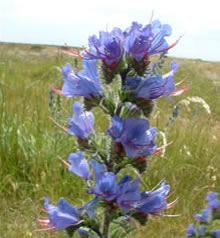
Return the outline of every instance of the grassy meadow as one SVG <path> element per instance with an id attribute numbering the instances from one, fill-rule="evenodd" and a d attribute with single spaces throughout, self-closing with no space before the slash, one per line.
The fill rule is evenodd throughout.
<path id="1" fill-rule="evenodd" d="M 11 44 L 1 43 L 0 48 L 0 238 L 26 238 L 67 237 L 64 232 L 52 233 L 42 233 L 34 231 L 39 227 L 34 220 L 38 217 L 42 217 L 43 197 L 47 196 L 56 204 L 59 198 L 63 197 L 72 204 L 79 205 L 91 198 L 84 192 L 82 180 L 67 171 L 57 157 L 58 155 L 66 159 L 70 152 L 76 152 L 76 145 L 75 138 L 64 134 L 49 118 L 51 114 L 50 109 L 49 86 L 62 84 L 62 76 L 59 68 L 68 61 L 76 68 L 74 59 L 61 53 L 63 48 L 34 45 Z M 157 126 L 159 130 L 165 134 L 167 142 L 173 141 L 173 144 L 167 147 L 164 156 L 154 155 L 148 159 L 148 170 L 143 180 L 142 186 L 148 190 L 152 188 L 164 177 L 171 186 L 171 194 L 169 201 L 179 198 L 177 205 L 166 212 L 170 214 L 180 214 L 180 217 L 150 217 L 148 225 L 138 228 L 138 232 L 131 236 L 138 238 L 173 238 L 182 237 L 185 233 L 185 229 L 193 220 L 194 213 L 206 205 L 204 199 L 208 191 L 220 191 L 220 63 L 209 62 L 198 60 L 176 59 L 181 65 L 175 78 L 177 82 L 187 77 L 185 84 L 191 85 L 191 89 L 183 95 L 174 98 L 174 104 L 166 98 L 159 99 L 155 110 L 150 121 L 152 127 Z M 73 101 L 62 98 L 54 97 L 60 107 L 56 108 L 56 116 L 59 121 L 66 123 L 65 117 L 72 114 L 71 105 Z M 95 128 L 100 132 L 104 132 L 108 127 L 109 123 L 102 111 L 95 110 L 96 119 Z M 191 103 L 185 106 L 183 99 L 196 96 L 200 97 L 209 105 L 211 113 L 207 111 L 201 103 Z M 172 109 L 179 103 L 179 116 L 172 123 Z M 158 146 L 163 145 L 162 133 L 158 133 L 157 140 Z M 167 62 L 164 71 L 169 70 Z M 168 58 L 168 62 L 173 59 Z"/>

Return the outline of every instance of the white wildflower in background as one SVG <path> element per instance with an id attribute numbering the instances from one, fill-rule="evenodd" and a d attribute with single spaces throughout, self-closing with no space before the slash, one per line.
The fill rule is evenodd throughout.
<path id="1" fill-rule="evenodd" d="M 185 144 L 183 147 L 187 155 L 188 156 L 192 156 L 192 155 L 189 149 Z"/>
<path id="2" fill-rule="evenodd" d="M 212 114 L 211 113 L 210 107 L 203 98 L 196 96 L 192 97 L 187 97 L 187 98 L 180 101 L 179 104 L 187 106 L 191 104 L 189 103 L 197 103 L 201 104 L 204 109 L 205 109 L 208 114 Z"/>
<path id="3" fill-rule="evenodd" d="M 166 150 L 166 146 L 164 145 L 167 145 L 167 139 L 165 133 L 161 131 L 159 131 L 158 134 L 160 134 L 162 137 L 163 142 L 163 146 L 161 154 L 162 159 L 163 158 L 165 154 Z"/>

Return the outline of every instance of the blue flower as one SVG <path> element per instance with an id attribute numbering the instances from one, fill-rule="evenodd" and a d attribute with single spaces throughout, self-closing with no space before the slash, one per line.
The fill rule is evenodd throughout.
<path id="1" fill-rule="evenodd" d="M 128 157 L 133 158 L 140 156 L 147 155 L 152 155 L 156 150 L 156 145 L 154 141 L 155 139 L 157 129 L 155 128 L 150 128 L 149 122 L 147 120 L 141 119 L 131 118 L 125 119 L 115 116 L 112 119 L 112 127 L 107 130 L 107 134 L 111 136 L 115 141 L 116 142 L 120 142 L 123 146 L 125 150 Z"/>
<path id="2" fill-rule="evenodd" d="M 84 153 L 80 151 L 77 153 L 71 153 L 69 156 L 68 160 L 71 164 L 69 171 L 76 174 L 77 175 L 86 179 L 89 179 L 91 175 L 90 176 L 89 166 L 87 161 L 84 157 Z"/>
<path id="3" fill-rule="evenodd" d="M 170 25 L 164 24 L 163 26 L 158 19 L 152 22 L 152 23 L 145 26 L 144 27 L 136 22 L 133 22 L 132 25 L 128 31 L 123 34 L 125 34 L 124 47 L 126 51 L 127 52 L 138 62 L 142 60 L 143 59 L 147 59 L 149 56 L 162 53 L 167 51 L 178 43 L 178 41 L 173 44 L 169 46 L 166 40 L 165 41 L 165 37 L 170 36 L 172 31 Z"/>
<path id="4" fill-rule="evenodd" d="M 141 212 L 154 215 L 160 215 L 160 214 L 162 210 L 170 208 L 176 202 L 169 204 L 168 205 L 166 200 L 171 187 L 164 182 L 163 182 L 160 188 L 154 191 L 148 192 L 142 192 L 140 202 L 136 202 L 138 203 L 135 205 L 136 210 L 139 212 Z"/>
<path id="5" fill-rule="evenodd" d="M 122 45 L 123 35 L 122 31 L 118 28 L 114 28 L 111 32 L 107 32 L 101 31 L 99 34 L 99 38 L 97 38 L 94 34 L 93 36 L 89 38 L 89 49 L 82 52 L 81 55 L 85 60 L 99 59 L 103 60 L 105 64 L 110 65 L 113 63 L 117 63 L 120 59 L 123 53 L 123 49 Z"/>
<path id="6" fill-rule="evenodd" d="M 115 199 L 118 195 L 118 187 L 116 183 L 115 184 L 116 177 L 114 173 L 110 172 L 105 172 L 103 175 L 96 180 L 96 186 L 92 189 L 92 193 L 96 194 L 98 197 L 103 199 L 107 201 L 111 201 Z"/>
<path id="7" fill-rule="evenodd" d="M 73 105 L 73 112 L 75 113 L 73 117 L 72 118 L 68 118 L 70 122 L 69 125 L 69 127 L 67 131 L 70 135 L 74 135 L 81 138 L 82 139 L 86 139 L 93 133 L 94 121 L 94 116 L 92 112 L 84 111 L 83 110 L 83 105 L 78 102 L 75 102 Z"/>
<path id="8" fill-rule="evenodd" d="M 220 201 L 218 199 L 218 193 L 214 192 L 209 192 L 206 198 L 206 199 L 208 202 L 208 206 L 213 209 L 220 209 Z"/>
<path id="9" fill-rule="evenodd" d="M 151 45 L 152 31 L 151 25 L 146 25 L 142 30 L 142 25 L 137 23 L 138 22 L 133 22 L 131 27 L 128 32 L 125 33 L 126 35 L 124 42 L 124 47 L 126 51 L 127 52 L 134 58 L 138 61 L 142 60 L 147 54 L 147 52 Z"/>
<path id="10" fill-rule="evenodd" d="M 124 176 L 119 182 L 118 184 L 120 192 L 119 196 L 117 198 L 117 203 L 120 208 L 122 208 L 125 213 L 128 213 L 130 209 L 132 209 L 134 205 L 132 205 L 141 199 L 141 196 L 139 192 L 139 188 L 140 180 L 138 179 L 134 180 L 131 184 L 130 182 L 132 179 L 132 177 L 128 176 Z"/>
<path id="11" fill-rule="evenodd" d="M 127 214 L 130 210 L 135 210 L 136 212 L 141 213 L 156 215 L 161 215 L 162 210 L 170 208 L 174 205 L 176 201 L 172 202 L 174 203 L 167 204 L 166 199 L 170 189 L 170 186 L 163 182 L 160 188 L 154 191 L 149 192 L 145 192 L 139 193 L 139 188 L 140 182 L 139 178 L 133 181 L 132 177 L 126 175 L 120 179 L 120 181 L 116 184 L 116 175 L 111 172 L 105 172 L 96 179 L 96 183 L 95 187 L 91 189 L 90 193 L 95 194 L 98 198 L 106 201 L 109 203 L 116 204 L 120 208 Z"/>
<path id="12" fill-rule="evenodd" d="M 194 226 L 193 228 L 193 224 L 190 224 L 186 230 L 187 235 L 188 237 L 193 236 L 196 234 L 195 231 Z"/>
<path id="13" fill-rule="evenodd" d="M 196 231 L 198 232 L 196 233 L 200 236 L 198 237 L 204 237 L 206 233 L 207 227 L 205 226 L 199 226 L 200 227 L 197 227 Z"/>
<path id="14" fill-rule="evenodd" d="M 216 238 L 220 238 L 220 229 L 216 229 L 213 233 L 213 237 Z"/>
<path id="15" fill-rule="evenodd" d="M 44 206 L 48 213 L 49 219 L 50 220 L 46 219 L 43 220 L 39 219 L 39 222 L 42 224 L 48 225 L 51 229 L 62 230 L 67 228 L 68 227 L 80 224 L 79 217 L 80 214 L 78 208 L 72 206 L 62 198 L 60 200 L 57 206 L 56 206 L 49 204 L 49 200 L 48 198 L 44 198 Z"/>
<path id="16" fill-rule="evenodd" d="M 99 198 L 109 202 L 116 202 L 119 207 L 122 208 L 125 213 L 129 212 L 130 209 L 133 209 L 133 204 L 137 202 L 141 197 L 139 191 L 138 193 L 140 180 L 138 179 L 137 179 L 131 183 L 132 177 L 126 175 L 126 176 L 122 177 L 118 183 L 116 183 L 116 176 L 114 173 L 110 172 L 105 172 L 105 173 L 101 175 L 97 180 L 96 178 L 96 185 L 91 191 L 91 193 L 93 193 Z"/>
<path id="17" fill-rule="evenodd" d="M 218 193 L 213 192 L 209 192 L 206 198 L 206 199 L 208 202 L 208 206 L 204 209 L 199 212 L 201 213 L 196 213 L 194 216 L 195 220 L 200 221 L 198 222 L 202 225 L 199 225 L 195 228 L 193 228 L 193 224 L 189 225 L 188 229 L 187 230 L 187 237 L 190 236 L 206 237 L 208 235 L 209 237 L 209 235 L 216 238 L 220 238 L 220 229 L 216 229 L 215 231 L 210 231 L 210 228 L 208 227 L 212 226 L 213 221 L 216 219 L 214 213 L 217 212 L 220 207 L 220 203 L 218 200 Z"/>
<path id="18" fill-rule="evenodd" d="M 96 62 L 96 60 L 86 61 L 85 59 L 83 62 L 83 70 L 77 73 L 74 73 L 70 65 L 71 64 L 65 64 L 67 65 L 62 67 L 63 77 L 64 83 L 61 94 L 67 97 L 72 97 L 83 96 L 89 99 L 92 95 L 93 96 L 97 97 L 102 95 L 102 91 L 101 93 L 102 87 L 100 81 L 98 77 Z"/>
<path id="19" fill-rule="evenodd" d="M 38 219 L 37 220 L 39 224 L 45 227 L 46 226 L 47 228 L 38 229 L 40 230 L 38 231 L 63 230 L 72 226 L 77 226 L 77 227 L 76 231 L 79 233 L 80 237 L 89 237 L 89 233 L 86 231 L 80 228 L 81 229 L 77 228 L 85 221 L 79 219 L 86 213 L 92 218 L 94 215 L 95 210 L 98 204 L 98 202 L 97 198 L 94 199 L 90 201 L 81 208 L 76 208 L 78 207 L 72 206 L 66 201 L 62 198 L 59 201 L 57 206 L 56 206 L 49 204 L 49 200 L 48 198 L 44 198 L 44 206 L 48 214 L 48 218 L 44 218 Z"/>
<path id="20" fill-rule="evenodd" d="M 152 29 L 152 34 L 151 45 L 148 49 L 148 56 L 157 54 L 167 51 L 176 45 L 178 41 L 173 44 L 169 46 L 166 40 L 165 41 L 165 37 L 170 36 L 172 32 L 171 26 L 167 24 L 164 24 L 162 25 L 159 20 L 154 20 L 151 25 Z"/>
<path id="21" fill-rule="evenodd" d="M 208 221 L 208 220 L 212 212 L 210 208 L 209 207 L 207 208 L 202 210 L 201 213 L 196 213 L 194 216 L 195 220 L 199 221 L 203 223 L 209 222 Z"/>
<path id="22" fill-rule="evenodd" d="M 126 89 L 130 91 L 134 97 L 139 98 L 150 99 L 154 99 L 158 98 L 162 96 L 164 97 L 168 97 L 171 95 L 175 96 L 181 94 L 180 90 L 175 91 L 176 87 L 173 79 L 176 72 L 179 66 L 180 65 L 175 62 L 177 61 L 173 61 L 170 66 L 170 70 L 172 70 L 167 74 L 162 76 L 158 74 L 149 77 L 143 78 L 138 77 L 136 78 L 128 78 L 127 82 L 126 83 Z M 183 89 L 182 92 L 186 91 L 186 89 Z"/>
<path id="23" fill-rule="evenodd" d="M 97 181 L 103 176 L 106 171 L 106 168 L 104 164 L 99 164 L 97 161 L 93 160 L 90 162 L 90 164 L 92 168 L 94 173 L 95 179 Z"/>
<path id="24" fill-rule="evenodd" d="M 93 160 L 89 163 L 84 157 L 84 152 L 79 151 L 78 153 L 70 153 L 68 160 L 69 161 L 71 165 L 68 166 L 70 172 L 72 172 L 81 177 L 86 179 L 90 179 L 91 178 L 97 181 L 106 173 L 106 166 L 103 164 L 99 164 L 97 161 Z M 93 171 L 92 176 L 89 170 L 89 164 L 91 165 Z"/>

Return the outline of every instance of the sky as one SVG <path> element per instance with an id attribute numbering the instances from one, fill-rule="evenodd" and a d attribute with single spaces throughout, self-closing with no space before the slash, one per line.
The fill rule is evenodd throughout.
<path id="1" fill-rule="evenodd" d="M 169 55 L 178 57 L 198 59 L 213 61 L 220 61 L 220 0 L 185 0 L 181 1 L 175 0 L 111 0 L 109 1 L 101 0 L 21 0 L 0 0 L 0 42 L 12 42 L 23 43 L 44 44 L 78 46 L 86 46 L 88 37 L 95 34 L 102 30 L 106 30 L 110 31 L 115 27 L 119 27 L 124 30 L 130 26 L 134 20 L 144 25 L 149 23 L 153 11 L 153 19 L 159 19 L 162 24 L 170 24 L 172 28 L 172 35 L 167 39 L 169 43 L 173 43 L 182 35 L 184 35 L 176 47 L 169 51 Z"/>

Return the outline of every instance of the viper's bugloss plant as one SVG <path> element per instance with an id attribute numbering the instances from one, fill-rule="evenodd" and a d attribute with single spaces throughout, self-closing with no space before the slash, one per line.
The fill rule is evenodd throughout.
<path id="1" fill-rule="evenodd" d="M 168 199 L 171 186 L 163 180 L 156 188 L 146 191 L 142 188 L 140 177 L 147 169 L 146 162 L 147 157 L 161 152 L 161 148 L 157 147 L 156 142 L 157 128 L 151 127 L 149 121 L 150 115 L 154 108 L 155 100 L 160 97 L 168 97 L 175 96 L 187 91 L 188 87 L 176 90 L 176 86 L 182 82 L 175 84 L 174 77 L 179 66 L 174 60 L 170 66 L 170 72 L 162 76 L 155 69 L 157 62 L 151 62 L 151 56 L 160 54 L 160 61 L 169 49 L 175 46 L 178 41 L 171 45 L 167 43 L 166 37 L 170 36 L 172 31 L 170 26 L 161 24 L 158 20 L 143 26 L 135 21 L 125 32 L 116 27 L 110 32 L 100 32 L 98 37 L 94 35 L 89 38 L 88 47 L 80 53 L 69 51 L 68 54 L 82 58 L 83 69 L 75 73 L 69 63 L 62 67 L 63 79 L 63 86 L 59 89 L 52 88 L 54 92 L 69 98 L 83 97 L 84 103 L 74 102 L 73 107 L 74 117 L 68 117 L 69 127 L 61 126 L 69 135 L 77 138 L 79 150 L 69 154 L 68 161 L 62 160 L 70 172 L 82 178 L 85 184 L 86 191 L 92 199 L 79 208 L 71 205 L 61 198 L 57 206 L 51 205 L 46 197 L 44 206 L 49 217 L 37 220 L 40 224 L 49 228 L 39 230 L 65 230 L 71 238 L 77 231 L 81 237 L 88 237 L 92 234 L 102 238 L 111 238 L 113 233 L 111 224 L 117 221 L 122 226 L 134 219 L 142 225 L 146 225 L 149 215 L 160 216 L 173 216 L 163 212 L 174 206 L 177 200 L 169 203 Z M 92 111 L 95 107 L 99 107 L 109 117 L 109 125 L 105 135 L 98 135 L 94 129 L 94 117 Z M 119 173 L 128 165 L 133 166 L 140 178 L 133 178 L 127 174 L 123 176 Z M 107 84 L 114 83 L 117 79 L 121 87 L 113 93 Z M 210 214 L 208 210 L 197 216 L 198 219 L 206 221 Z M 210 195 L 210 207 L 219 206 Z M 194 232 L 193 227 L 189 227 L 190 232 Z M 98 145 L 97 137 L 101 148 L 93 146 Z M 218 229 L 214 233 L 219 234 Z M 132 230 L 128 229 L 127 234 Z M 98 124 L 98 116 L 96 119 Z"/>
<path id="2" fill-rule="evenodd" d="M 215 228 L 215 223 L 217 223 L 217 220 L 220 220 L 220 202 L 218 199 L 218 193 L 214 192 L 209 192 L 206 198 L 208 202 L 208 206 L 204 209 L 199 212 L 200 213 L 195 213 L 194 217 L 196 221 L 194 224 L 190 224 L 187 229 L 186 231 L 187 235 L 186 237 L 207 237 L 220 238 L 220 231 L 219 226 Z"/>

